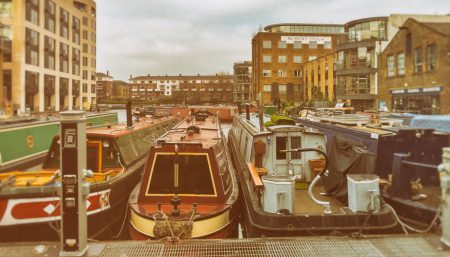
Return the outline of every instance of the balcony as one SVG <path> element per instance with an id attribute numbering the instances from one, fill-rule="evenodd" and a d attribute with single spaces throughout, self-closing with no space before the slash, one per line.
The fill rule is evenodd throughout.
<path id="1" fill-rule="evenodd" d="M 338 76 L 356 74 L 367 74 L 374 73 L 378 70 L 372 66 L 374 66 L 374 61 L 370 60 L 355 62 L 349 64 L 340 63 L 336 63 L 336 75 Z"/>
<path id="2" fill-rule="evenodd" d="M 367 89 L 360 89 L 358 90 L 354 89 L 338 89 L 337 92 L 337 96 L 336 94 L 337 99 L 351 99 L 349 100 L 358 99 L 376 99 L 376 95 L 375 94 L 371 94 L 369 90 Z"/>

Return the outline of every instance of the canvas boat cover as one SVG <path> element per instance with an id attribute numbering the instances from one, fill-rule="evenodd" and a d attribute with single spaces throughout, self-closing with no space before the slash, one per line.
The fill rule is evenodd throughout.
<path id="1" fill-rule="evenodd" d="M 334 135 L 329 149 L 328 156 L 329 160 L 328 169 L 329 170 L 328 174 L 322 177 L 325 188 L 328 194 L 334 196 L 346 204 L 347 201 L 347 174 L 373 174 L 375 171 L 375 161 L 376 157 L 373 153 L 369 152 L 364 144 L 348 139 L 340 135 Z"/>

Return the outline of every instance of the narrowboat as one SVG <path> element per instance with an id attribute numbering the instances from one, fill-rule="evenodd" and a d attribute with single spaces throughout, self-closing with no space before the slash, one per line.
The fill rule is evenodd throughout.
<path id="1" fill-rule="evenodd" d="M 87 199 L 88 229 L 89 238 L 105 239 L 120 232 L 114 226 L 123 221 L 129 195 L 134 186 L 138 183 L 148 150 L 158 137 L 164 133 L 179 121 L 177 117 L 167 117 L 159 119 L 142 119 L 130 127 L 131 117 L 129 117 L 130 122 L 91 127 L 87 129 L 87 166 L 86 179 L 90 184 L 90 192 Z M 60 140 L 58 134 L 53 139 L 42 166 L 42 170 L 36 171 L 13 171 L 0 174 L 0 241 L 34 241 L 55 240 L 59 239 L 60 207 L 60 200 L 57 191 L 61 183 L 59 167 L 60 167 Z"/>
<path id="2" fill-rule="evenodd" d="M 0 172 L 5 172 L 13 170 L 25 170 L 35 166 L 43 162 L 53 138 L 60 131 L 59 122 L 59 114 L 49 114 L 38 116 L 36 115 L 4 119 L 0 119 Z M 118 119 L 117 113 L 113 112 L 87 112 L 87 125 L 95 126 L 104 124 L 117 123 Z"/>
<path id="3" fill-rule="evenodd" d="M 228 138 L 229 147 L 234 166 L 237 172 L 240 184 L 242 207 L 242 219 L 243 233 L 245 237 L 273 237 L 344 234 L 388 233 L 396 230 L 397 221 L 391 209 L 381 204 L 378 185 L 378 178 L 372 174 L 365 174 L 364 170 L 348 176 L 349 184 L 349 205 L 333 196 L 327 194 L 322 178 L 328 175 L 327 167 L 329 161 L 326 152 L 326 140 L 324 134 L 305 127 L 297 126 L 292 119 L 290 125 L 287 119 L 282 118 L 272 119 L 272 123 L 281 120 L 284 125 L 276 124 L 270 124 L 270 117 L 256 113 L 234 114 Z M 263 124 L 272 125 L 266 128 Z"/>
<path id="4" fill-rule="evenodd" d="M 238 203 L 239 193 L 237 178 L 231 163 L 227 145 L 227 140 L 222 131 L 218 117 L 204 110 L 201 110 L 187 117 L 179 124 L 158 139 L 158 143 L 151 147 L 145 166 L 141 182 L 137 185 L 131 194 L 129 203 L 130 215 L 130 221 L 129 228 L 132 239 L 140 240 L 151 239 L 163 239 L 167 238 L 174 241 L 187 238 L 219 238 L 238 237 L 238 223 L 239 207 Z"/>
<path id="5" fill-rule="evenodd" d="M 364 145 L 376 156 L 375 165 L 375 173 L 387 184 L 382 193 L 386 202 L 391 205 L 402 219 L 420 226 L 426 226 L 435 221 L 439 214 L 438 210 L 440 203 L 439 197 L 441 192 L 437 167 L 442 160 L 442 148 L 450 145 L 450 133 L 441 132 L 430 128 L 403 125 L 401 120 L 392 115 L 378 116 L 378 114 L 366 115 L 356 114 L 324 115 L 304 111 L 302 117 L 295 119 L 297 123 L 317 130 L 325 134 L 327 138 L 327 149 L 330 150 L 332 139 L 337 135 Z"/>

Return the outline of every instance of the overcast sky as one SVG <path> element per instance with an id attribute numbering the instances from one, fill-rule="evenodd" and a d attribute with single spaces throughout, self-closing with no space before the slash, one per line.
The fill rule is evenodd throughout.
<path id="1" fill-rule="evenodd" d="M 375 16 L 387 16 L 392 13 L 425 14 L 450 14 L 450 0 L 298 0 L 133 0 L 97 0 L 97 72 L 109 70 L 115 79 L 128 80 L 130 73 L 134 76 L 150 74 L 155 75 L 176 75 L 180 73 L 186 75 L 199 74 L 214 74 L 218 72 L 232 73 L 233 62 L 251 59 L 251 39 L 253 34 L 266 25 L 278 23 L 326 23 L 341 24 L 356 19 Z"/>

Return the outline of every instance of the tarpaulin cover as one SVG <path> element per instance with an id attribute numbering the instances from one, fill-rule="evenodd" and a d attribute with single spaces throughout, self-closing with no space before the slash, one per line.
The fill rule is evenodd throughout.
<path id="1" fill-rule="evenodd" d="M 328 168 L 329 172 L 328 175 L 322 177 L 325 188 L 328 193 L 336 197 L 343 202 L 347 202 L 347 174 L 373 174 L 375 170 L 375 162 L 376 156 L 368 151 L 366 146 L 361 143 L 348 139 L 340 135 L 334 135 L 331 144 L 328 154 L 329 161 Z"/>

